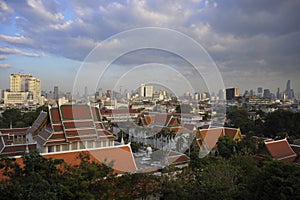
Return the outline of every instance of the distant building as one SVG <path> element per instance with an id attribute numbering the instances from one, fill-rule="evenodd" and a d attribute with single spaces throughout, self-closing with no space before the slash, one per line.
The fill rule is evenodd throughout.
<path id="1" fill-rule="evenodd" d="M 152 98 L 153 94 L 153 86 L 146 86 L 145 89 L 145 97 L 148 98 Z"/>
<path id="2" fill-rule="evenodd" d="M 271 94 L 270 89 L 264 89 L 263 96 L 263 98 L 266 98 L 271 99 Z"/>
<path id="3" fill-rule="evenodd" d="M 257 95 L 258 97 L 262 97 L 263 93 L 263 88 L 262 87 L 258 87 L 257 90 Z"/>
<path id="4" fill-rule="evenodd" d="M 10 91 L 6 91 L 4 94 L 4 103 L 7 104 L 23 104 L 30 101 L 36 104 L 40 103 L 41 99 L 41 83 L 40 79 L 33 77 L 29 74 L 11 74 L 10 77 Z"/>
<path id="5" fill-rule="evenodd" d="M 0 99 L 1 101 L 4 97 L 4 90 L 2 89 L 0 89 Z"/>
<path id="6" fill-rule="evenodd" d="M 106 96 L 111 99 L 112 99 L 113 95 L 112 90 L 107 90 L 107 92 Z"/>
<path id="7" fill-rule="evenodd" d="M 239 89 L 240 88 L 229 88 L 227 89 L 226 90 L 226 100 L 232 100 L 237 97 L 239 97 L 240 92 Z"/>
<path id="8" fill-rule="evenodd" d="M 58 86 L 54 86 L 53 99 L 56 101 L 58 101 L 59 97 L 59 93 Z"/>
<path id="9" fill-rule="evenodd" d="M 145 84 L 141 84 L 141 88 L 140 95 L 142 97 L 148 98 L 152 98 L 153 96 L 153 86 L 146 86 Z"/>

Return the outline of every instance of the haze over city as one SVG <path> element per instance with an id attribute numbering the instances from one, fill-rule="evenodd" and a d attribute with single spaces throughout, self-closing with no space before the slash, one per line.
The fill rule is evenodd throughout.
<path id="1" fill-rule="evenodd" d="M 13 73 L 30 73 L 42 80 L 42 89 L 47 91 L 53 90 L 53 86 L 58 85 L 62 91 L 72 91 L 74 81 L 77 71 L 85 58 L 95 47 L 108 38 L 114 35 L 134 28 L 151 27 L 169 28 L 187 35 L 198 42 L 208 53 L 219 68 L 226 87 L 239 87 L 241 91 L 254 89 L 258 87 L 269 88 L 274 94 L 278 88 L 285 90 L 287 80 L 291 80 L 291 86 L 295 92 L 295 96 L 298 97 L 300 83 L 298 77 L 300 72 L 299 63 L 300 46 L 298 41 L 300 25 L 298 21 L 300 2 L 296 1 L 225 1 L 165 1 L 161 2 L 155 1 L 90 1 L 86 2 L 76 1 L 29 1 L 0 1 L 0 89 L 9 88 L 9 75 Z M 171 65 L 175 63 L 183 69 L 187 66 L 175 56 L 163 52 L 153 51 L 138 52 L 130 59 L 131 54 L 121 62 L 117 63 L 109 75 L 111 77 L 124 67 L 138 63 L 137 58 L 142 58 L 143 63 L 162 63 L 162 60 Z M 200 83 L 197 89 L 201 90 L 203 86 L 199 78 L 187 74 L 191 82 Z M 132 88 L 127 89 L 136 89 L 140 84 L 134 84 L 136 80 L 130 80 Z M 115 44 L 109 44 L 108 51 L 113 49 Z M 130 45 L 123 40 L 120 45 L 125 46 Z M 155 72 L 155 76 L 160 76 L 159 70 Z M 184 71 L 189 74 L 189 69 Z M 161 75 L 161 80 L 166 75 Z M 104 86 L 107 90 L 110 86 Z"/>

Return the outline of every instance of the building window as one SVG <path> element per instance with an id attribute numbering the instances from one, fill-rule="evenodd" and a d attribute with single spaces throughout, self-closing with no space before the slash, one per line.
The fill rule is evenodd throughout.
<path id="1" fill-rule="evenodd" d="M 52 146 L 48 146 L 48 153 L 53 152 L 53 147 Z"/>
<path id="2" fill-rule="evenodd" d="M 79 149 L 85 149 L 85 147 L 83 143 L 84 142 L 79 142 Z"/>
<path id="3" fill-rule="evenodd" d="M 68 144 L 64 144 L 63 146 L 62 144 L 62 150 L 64 151 L 68 151 L 69 149 L 69 148 Z"/>
<path id="4" fill-rule="evenodd" d="M 57 152 L 61 151 L 60 146 L 61 145 L 56 145 L 56 152 Z"/>
<path id="5" fill-rule="evenodd" d="M 77 142 L 75 142 L 71 144 L 71 149 L 73 150 L 77 150 Z"/>
<path id="6" fill-rule="evenodd" d="M 87 148 L 93 148 L 93 141 L 87 141 Z"/>
<path id="7" fill-rule="evenodd" d="M 95 144 L 96 147 L 101 147 L 101 141 L 97 141 Z"/>

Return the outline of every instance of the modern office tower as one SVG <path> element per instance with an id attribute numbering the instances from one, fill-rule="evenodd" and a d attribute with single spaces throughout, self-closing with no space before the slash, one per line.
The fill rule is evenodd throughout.
<path id="1" fill-rule="evenodd" d="M 276 99 L 280 99 L 280 88 L 278 88 L 276 94 Z"/>
<path id="2" fill-rule="evenodd" d="M 33 97 L 31 98 L 35 101 L 39 101 L 39 99 L 41 96 L 41 81 L 38 79 L 33 77 L 29 77 L 25 79 L 25 92 L 29 92 L 29 94 Z"/>
<path id="3" fill-rule="evenodd" d="M 206 98 L 206 93 L 204 92 L 202 93 L 201 94 L 200 99 L 203 100 L 207 99 Z"/>
<path id="4" fill-rule="evenodd" d="M 85 86 L 84 91 L 84 98 L 87 98 L 88 96 L 88 90 L 87 86 Z"/>
<path id="5" fill-rule="evenodd" d="M 41 95 L 41 81 L 37 78 L 31 76 L 33 75 L 27 74 L 11 74 L 10 77 L 10 91 L 5 92 L 4 97 L 4 103 L 7 104 L 23 104 L 27 102 L 29 100 L 34 103 L 40 103 Z"/>
<path id="6" fill-rule="evenodd" d="M 4 90 L 2 89 L 0 89 L 0 99 L 1 101 L 4 97 Z"/>
<path id="7" fill-rule="evenodd" d="M 141 84 L 140 92 L 140 96 L 142 97 L 146 96 L 144 95 L 145 93 L 145 84 Z"/>
<path id="8" fill-rule="evenodd" d="M 270 89 L 264 89 L 263 93 L 263 97 L 266 98 L 270 99 L 271 98 L 271 94 Z"/>
<path id="9" fill-rule="evenodd" d="M 291 86 L 291 81 L 289 80 L 288 79 L 286 86 L 286 91 L 288 91 L 292 88 L 291 87 L 290 84 Z"/>
<path id="10" fill-rule="evenodd" d="M 153 97 L 153 86 L 146 86 L 145 84 L 141 84 L 140 96 L 142 97 L 151 98 Z"/>
<path id="11" fill-rule="evenodd" d="M 285 92 L 287 100 L 288 99 L 294 99 L 294 92 L 292 88 L 291 90 L 291 82 L 292 81 L 288 80 L 286 86 Z"/>
<path id="12" fill-rule="evenodd" d="M 55 101 L 58 101 L 59 97 L 59 91 L 58 86 L 54 86 L 54 88 L 53 97 Z"/>
<path id="13" fill-rule="evenodd" d="M 11 74 L 10 77 L 10 92 L 21 92 L 25 91 L 25 87 L 26 81 L 28 78 L 32 78 L 32 75 L 28 74 Z"/>
<path id="14" fill-rule="evenodd" d="M 152 98 L 153 96 L 153 86 L 145 86 L 145 91 L 144 95 L 145 93 L 144 97 L 148 98 Z"/>
<path id="15" fill-rule="evenodd" d="M 194 92 L 194 100 L 197 101 L 200 99 L 200 95 L 197 91 L 195 94 Z"/>
<path id="16" fill-rule="evenodd" d="M 230 88 L 226 89 L 226 100 L 232 100 L 237 97 L 239 97 L 240 93 L 239 88 Z"/>
<path id="17" fill-rule="evenodd" d="M 263 93 L 263 88 L 262 87 L 258 87 L 257 90 L 257 95 L 258 97 L 262 97 Z"/>
<path id="18" fill-rule="evenodd" d="M 112 90 L 107 90 L 107 94 L 106 95 L 107 97 L 112 99 L 113 95 Z"/>

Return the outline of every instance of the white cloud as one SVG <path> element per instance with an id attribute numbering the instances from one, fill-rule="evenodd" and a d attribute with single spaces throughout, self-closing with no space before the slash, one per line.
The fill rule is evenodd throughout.
<path id="1" fill-rule="evenodd" d="M 0 60 L 4 60 L 8 58 L 7 57 L 3 55 L 0 55 Z"/>
<path id="2" fill-rule="evenodd" d="M 12 66 L 10 64 L 2 63 L 0 63 L 0 68 L 10 68 Z"/>
<path id="3" fill-rule="evenodd" d="M 43 1 L 39 0 L 28 0 L 27 3 L 32 9 L 38 15 L 42 18 L 46 19 L 50 21 L 60 21 L 64 19 L 63 15 L 61 13 L 55 12 L 49 12 L 47 8 L 45 8 Z"/>
<path id="4" fill-rule="evenodd" d="M 35 53 L 31 53 L 25 52 L 15 48 L 1 47 L 0 48 L 0 53 L 7 54 L 17 54 L 30 57 L 40 57 L 41 55 Z"/>
<path id="5" fill-rule="evenodd" d="M 32 45 L 34 42 L 33 40 L 29 38 L 25 38 L 24 36 L 11 36 L 0 34 L 0 40 L 2 40 L 6 42 L 17 44 L 28 44 Z"/>

